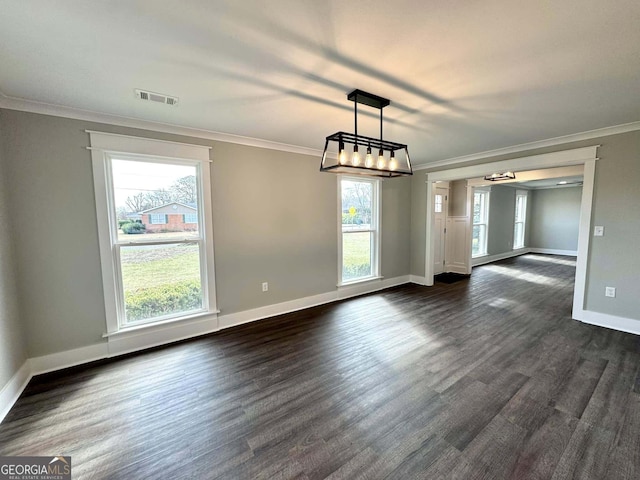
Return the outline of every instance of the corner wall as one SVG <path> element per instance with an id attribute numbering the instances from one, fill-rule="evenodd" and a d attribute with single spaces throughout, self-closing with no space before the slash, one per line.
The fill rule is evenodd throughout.
<path id="1" fill-rule="evenodd" d="M 20 379 L 15 380 L 17 374 L 28 358 L 22 323 L 19 314 L 18 299 L 14 245 L 11 237 L 10 218 L 12 211 L 9 207 L 7 200 L 7 177 L 6 170 L 7 157 L 4 147 L 4 115 L 0 110 L 0 421 L 3 416 L 3 403 L 5 395 L 9 401 L 14 394 L 13 390 L 22 385 L 10 385 L 12 378 L 16 383 L 21 383 Z"/>
<path id="2" fill-rule="evenodd" d="M 530 242 L 528 246 L 539 249 L 552 250 L 577 251 L 578 245 L 578 236 L 582 191 L 582 187 L 569 187 L 565 188 L 559 188 L 532 190 L 529 194 L 531 201 Z"/>

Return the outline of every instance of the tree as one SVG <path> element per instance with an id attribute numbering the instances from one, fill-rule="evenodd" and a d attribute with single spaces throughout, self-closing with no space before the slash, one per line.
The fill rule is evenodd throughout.
<path id="1" fill-rule="evenodd" d="M 193 204 L 197 202 L 197 192 L 196 177 L 193 175 L 178 178 L 168 189 L 161 189 L 138 193 L 128 197 L 125 202 L 128 211 L 137 213 L 151 208 L 158 207 L 173 202 L 178 202 L 186 204 Z"/>
<path id="2" fill-rule="evenodd" d="M 136 213 L 146 209 L 150 208 L 146 193 L 143 192 L 127 197 L 125 203 L 130 212 Z"/>
<path id="3" fill-rule="evenodd" d="M 181 203 L 190 204 L 196 203 L 197 199 L 197 194 L 196 177 L 193 175 L 189 175 L 178 179 L 170 188 L 171 195 L 173 200 Z"/>
<path id="4" fill-rule="evenodd" d="M 158 190 L 152 191 L 145 194 L 145 198 L 147 199 L 149 206 L 145 209 L 157 207 L 164 205 L 173 201 L 173 196 L 172 192 L 164 189 L 160 189 Z"/>

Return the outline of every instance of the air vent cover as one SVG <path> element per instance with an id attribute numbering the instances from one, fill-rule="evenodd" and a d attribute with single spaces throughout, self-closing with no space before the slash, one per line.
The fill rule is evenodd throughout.
<path id="1" fill-rule="evenodd" d="M 174 106 L 178 105 L 178 97 L 173 97 L 168 95 L 137 89 L 135 89 L 135 93 L 137 98 L 141 100 L 154 102 Z"/>

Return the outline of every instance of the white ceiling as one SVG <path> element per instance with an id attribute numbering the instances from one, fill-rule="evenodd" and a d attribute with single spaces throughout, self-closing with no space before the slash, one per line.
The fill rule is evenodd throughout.
<path id="1" fill-rule="evenodd" d="M 428 2 L 421 0 L 380 1 L 270 0 L 160 1 L 0 0 L 0 91 L 6 96 L 133 118 L 264 139 L 321 150 L 326 136 L 340 130 L 353 131 L 353 105 L 345 95 L 355 87 L 391 99 L 392 104 L 385 109 L 385 139 L 408 144 L 415 165 L 640 120 L 640 2 L 636 0 L 566 0 L 522 2 L 507 0 Z M 135 87 L 180 97 L 178 107 L 142 102 L 134 97 Z M 358 133 L 377 136 L 377 111 L 362 106 Z"/>

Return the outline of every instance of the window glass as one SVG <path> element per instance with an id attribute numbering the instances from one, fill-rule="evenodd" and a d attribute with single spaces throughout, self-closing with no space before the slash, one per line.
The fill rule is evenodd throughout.
<path id="1" fill-rule="evenodd" d="M 341 282 L 350 282 L 373 277 L 378 275 L 378 217 L 379 213 L 377 203 L 379 184 L 378 180 L 359 180 L 347 178 L 342 178 L 340 182 L 341 198 L 341 249 L 342 253 L 341 262 Z"/>
<path id="2" fill-rule="evenodd" d="M 163 316 L 188 313 L 202 309 L 202 284 L 200 268 L 200 250 L 197 243 L 171 243 L 173 244 L 123 246 L 120 250 L 120 262 L 124 295 L 125 323 L 144 321 Z"/>
<path id="3" fill-rule="evenodd" d="M 436 194 L 434 203 L 435 207 L 435 213 L 442 213 L 443 209 L 443 195 L 439 194 Z"/>
<path id="4" fill-rule="evenodd" d="M 527 193 L 526 191 L 518 191 L 516 194 L 516 202 L 514 228 L 514 240 L 513 249 L 524 248 L 525 244 L 525 229 L 526 215 Z"/>
<path id="5" fill-rule="evenodd" d="M 185 238 L 184 233 L 198 234 L 197 220 L 198 214 L 198 195 L 196 166 L 120 159 L 114 158 L 112 162 L 113 188 L 116 214 L 119 226 L 118 240 L 129 241 L 132 235 L 142 236 L 144 240 L 155 241 L 160 239 Z M 185 215 L 195 215 L 195 222 L 185 222 Z"/>
<path id="6" fill-rule="evenodd" d="M 474 194 L 473 217 L 472 242 L 472 257 L 483 255 L 487 255 L 487 247 L 489 196 L 489 191 L 476 191 Z"/>

